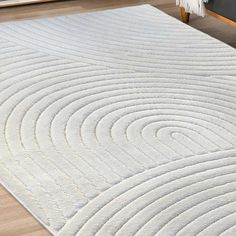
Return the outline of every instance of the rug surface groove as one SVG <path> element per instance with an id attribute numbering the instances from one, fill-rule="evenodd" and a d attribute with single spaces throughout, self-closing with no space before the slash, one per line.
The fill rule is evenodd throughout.
<path id="1" fill-rule="evenodd" d="M 60 236 L 129 236 L 133 235 L 140 236 L 194 236 L 229 236 L 236 235 L 236 50 L 186 25 L 148 5 L 75 15 L 0 24 L 0 181 L 52 234 Z"/>

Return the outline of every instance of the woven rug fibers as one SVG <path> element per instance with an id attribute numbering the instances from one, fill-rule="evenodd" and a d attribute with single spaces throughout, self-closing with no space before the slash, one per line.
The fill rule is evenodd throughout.
<path id="1" fill-rule="evenodd" d="M 43 19 L 4 23 L 0 25 L 0 181 L 52 234 L 62 236 L 112 236 L 149 236 L 154 235 L 163 236 L 210 235 L 233 236 L 236 230 L 236 50 L 186 25 L 148 5 L 120 9 Z"/>

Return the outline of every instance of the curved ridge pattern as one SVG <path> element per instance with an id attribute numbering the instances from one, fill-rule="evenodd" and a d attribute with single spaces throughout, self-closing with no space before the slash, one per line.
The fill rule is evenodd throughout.
<path id="1" fill-rule="evenodd" d="M 233 236 L 236 232 L 236 55 L 235 50 L 181 23 L 150 6 L 143 6 L 45 19 L 0 24 L 0 181 L 9 190 L 55 235 L 64 236 L 90 236 L 157 235 L 161 236 L 212 235 Z"/>

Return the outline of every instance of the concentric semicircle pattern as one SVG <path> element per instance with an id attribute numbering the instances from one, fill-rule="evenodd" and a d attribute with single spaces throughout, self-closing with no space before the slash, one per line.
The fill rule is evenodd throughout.
<path id="1" fill-rule="evenodd" d="M 0 24 L 0 181 L 52 234 L 62 236 L 134 236 L 187 236 L 197 235 L 202 236 L 229 236 L 236 235 L 236 53 L 234 49 L 179 22 L 175 19 L 148 5 L 106 11 Z"/>

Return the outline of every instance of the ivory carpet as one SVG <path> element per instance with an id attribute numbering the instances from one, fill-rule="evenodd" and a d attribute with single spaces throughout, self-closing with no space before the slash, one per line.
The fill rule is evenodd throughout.
<path id="1" fill-rule="evenodd" d="M 187 236 L 195 235 L 202 236 L 235 235 L 236 229 L 236 50 L 186 25 L 148 5 L 142 6 L 44 19 L 0 24 L 0 181 L 52 234 L 62 236 L 78 235 L 83 236 L 129 236 L 133 235 L 142 236 Z"/>

